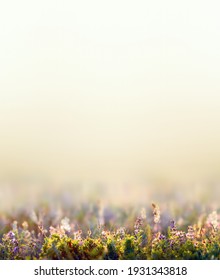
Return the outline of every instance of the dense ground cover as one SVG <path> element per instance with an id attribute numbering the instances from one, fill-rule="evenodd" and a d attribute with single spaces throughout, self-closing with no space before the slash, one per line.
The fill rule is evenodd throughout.
<path id="1" fill-rule="evenodd" d="M 161 211 L 158 205 L 153 203 L 140 209 L 136 209 L 129 207 L 104 206 L 100 203 L 82 204 L 77 206 L 58 208 L 48 204 L 40 205 L 33 210 L 23 208 L 14 212 L 0 212 L 0 259 L 54 259 L 63 260 L 68 259 L 85 260 L 105 259 L 109 260 L 142 259 L 220 259 L 220 229 L 218 209 L 205 212 L 201 207 L 195 205 L 176 207 L 175 211 L 175 219 L 172 218 L 173 214 L 165 209 Z"/>

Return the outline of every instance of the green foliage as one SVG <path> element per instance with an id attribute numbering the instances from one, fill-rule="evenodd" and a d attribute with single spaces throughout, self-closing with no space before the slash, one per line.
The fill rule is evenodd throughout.
<path id="1" fill-rule="evenodd" d="M 104 259 L 109 260 L 118 260 L 119 258 L 119 254 L 118 250 L 116 246 L 116 242 L 114 240 L 110 239 L 108 239 L 107 242 L 106 247 L 107 245 L 107 251 L 105 255 Z"/>
<path id="2" fill-rule="evenodd" d="M 56 260 L 54 259 L 63 260 L 81 260 L 79 259 L 89 260 L 102 259 L 104 254 L 104 247 L 99 239 L 95 239 L 87 238 L 82 241 L 73 239 L 65 235 L 61 236 L 58 234 L 54 234 L 49 237 L 45 238 L 45 239 L 40 256 L 40 259 L 49 259 Z"/>
<path id="3" fill-rule="evenodd" d="M 130 217 L 128 227 L 114 227 L 111 223 L 107 223 L 108 231 L 99 225 L 89 230 L 83 225 L 84 230 L 80 230 L 69 223 L 70 219 L 66 218 L 62 219 L 59 223 L 55 224 L 49 216 L 48 220 L 39 221 L 34 217 L 35 223 L 29 219 L 25 222 L 18 218 L 18 222 L 14 221 L 11 225 L 11 230 L 8 230 L 10 223 L 7 223 L 7 227 L 2 229 L 2 234 L 0 237 L 0 259 L 5 260 L 30 260 L 34 259 L 61 260 L 97 260 L 101 259 L 110 260 L 144 260 L 148 259 L 157 260 L 220 260 L 220 231 L 217 212 L 215 210 L 205 218 L 198 217 L 198 222 L 188 226 L 187 230 L 183 227 L 178 228 L 173 220 L 169 225 L 163 225 L 161 220 L 159 207 L 154 205 L 153 211 L 152 220 L 147 223 L 147 219 L 144 215 L 140 216 L 133 220 L 133 224 L 130 225 Z"/>
<path id="4" fill-rule="evenodd" d="M 128 236 L 124 241 L 122 247 L 123 245 L 123 252 L 122 259 L 129 260 L 135 259 L 136 253 L 136 247 L 134 243 L 134 236 Z"/>
<path id="5" fill-rule="evenodd" d="M 82 245 L 83 255 L 83 259 L 88 260 L 90 260 L 103 259 L 103 258 L 105 251 L 105 247 L 102 242 L 101 239 L 94 239 L 88 238 L 84 240 Z"/>
<path id="6" fill-rule="evenodd" d="M 40 256 L 40 259 L 48 259 L 55 260 L 55 259 L 62 260 L 69 260 L 67 259 L 77 260 L 81 259 L 82 255 L 83 252 L 78 240 L 74 240 L 70 238 L 65 235 L 63 236 L 58 235 L 60 234 L 53 234 L 49 237 L 46 237 L 43 244 Z"/>
<path id="7" fill-rule="evenodd" d="M 199 239 L 195 238 L 191 240 L 188 239 L 181 243 L 178 239 L 175 239 L 171 234 L 171 237 L 165 240 L 159 240 L 153 245 L 152 252 L 152 259 L 161 260 L 203 260 L 220 259 L 220 243 L 215 241 L 215 239 L 211 240 L 210 238 Z"/>

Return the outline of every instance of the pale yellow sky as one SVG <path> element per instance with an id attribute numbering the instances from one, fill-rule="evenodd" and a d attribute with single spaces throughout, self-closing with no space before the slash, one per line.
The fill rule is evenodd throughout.
<path id="1" fill-rule="evenodd" d="M 162 178 L 178 181 L 185 179 L 199 180 L 220 179 L 220 85 L 219 81 L 220 67 L 220 22 L 219 11 L 220 5 L 218 1 L 119 1 L 47 1 L 14 0 L 1 2 L 0 7 L 0 172 L 0 178 L 12 178 L 40 176 L 62 181 L 69 180 L 107 181 L 112 180 L 144 180 L 150 178 Z"/>

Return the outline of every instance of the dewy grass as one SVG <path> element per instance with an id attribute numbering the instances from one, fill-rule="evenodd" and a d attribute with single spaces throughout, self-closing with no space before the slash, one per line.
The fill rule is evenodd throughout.
<path id="1" fill-rule="evenodd" d="M 174 259 L 183 260 L 206 259 L 210 260 L 215 259 L 220 259 L 220 235 L 219 214 L 215 210 L 209 213 L 201 213 L 184 210 L 185 221 L 179 216 L 179 223 L 170 218 L 167 223 L 168 215 L 163 215 L 158 205 L 153 202 L 152 207 L 141 208 L 140 213 L 131 212 L 121 209 L 121 215 L 118 208 L 115 214 L 109 209 L 102 210 L 102 223 L 100 223 L 100 210 L 96 207 L 80 208 L 70 209 L 69 213 L 64 211 L 59 212 L 59 218 L 56 213 L 56 209 L 52 209 L 48 206 L 39 206 L 39 210 L 34 211 L 30 211 L 26 209 L 11 216 L 4 213 L 0 213 L 0 259 L 17 260 L 32 260 L 41 259 L 64 260 L 68 259 L 83 260 L 95 260 L 99 259 L 112 260 L 132 260 L 136 259 L 165 260 L 170 260 Z M 188 224 L 188 220 L 195 222 Z"/>

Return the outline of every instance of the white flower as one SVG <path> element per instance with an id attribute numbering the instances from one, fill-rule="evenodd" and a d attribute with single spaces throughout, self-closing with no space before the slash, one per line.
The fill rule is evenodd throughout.
<path id="1" fill-rule="evenodd" d="M 30 218 L 34 223 L 38 224 L 38 218 L 35 211 L 33 209 L 30 214 Z"/>
<path id="2" fill-rule="evenodd" d="M 68 223 L 70 222 L 69 218 L 65 217 L 65 218 L 61 220 L 61 229 L 63 229 L 65 231 L 70 232 L 71 228 L 70 224 Z"/>
<path id="3" fill-rule="evenodd" d="M 210 214 L 209 215 L 207 219 L 207 222 L 212 225 L 214 229 L 217 229 L 218 227 L 218 216 L 216 211 L 214 211 Z"/>

